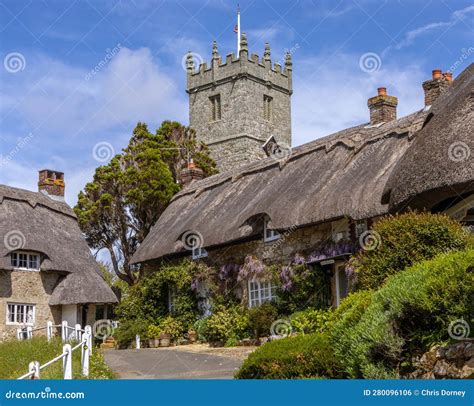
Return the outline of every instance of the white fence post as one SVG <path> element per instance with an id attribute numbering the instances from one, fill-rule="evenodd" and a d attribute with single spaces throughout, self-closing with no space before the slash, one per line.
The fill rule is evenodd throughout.
<path id="1" fill-rule="evenodd" d="M 136 335 L 136 349 L 140 349 L 141 348 L 140 343 L 140 336 L 138 335 Z"/>
<path id="2" fill-rule="evenodd" d="M 27 339 L 31 339 L 33 337 L 33 333 L 32 328 L 33 327 L 29 326 L 27 328 Z"/>
<path id="3" fill-rule="evenodd" d="M 68 333 L 68 325 L 67 321 L 62 321 L 61 326 L 61 337 L 63 342 L 67 341 Z"/>
<path id="4" fill-rule="evenodd" d="M 92 353 L 92 329 L 90 325 L 86 325 L 84 329 L 85 330 L 85 334 L 88 334 L 88 340 L 87 345 L 89 353 L 90 356 Z"/>
<path id="5" fill-rule="evenodd" d="M 89 359 L 90 355 L 89 351 L 88 346 L 90 339 L 90 334 L 88 333 L 84 333 L 83 338 L 83 344 L 81 348 L 81 354 L 82 372 L 83 376 L 88 377 L 89 375 Z"/>
<path id="6" fill-rule="evenodd" d="M 46 329 L 47 333 L 47 338 L 48 342 L 51 341 L 53 334 L 53 325 L 52 321 L 49 321 L 48 320 Z"/>
<path id="7" fill-rule="evenodd" d="M 22 340 L 23 338 L 22 330 L 23 329 L 19 328 L 17 330 L 17 338 L 18 340 Z"/>
<path id="8" fill-rule="evenodd" d="M 63 376 L 66 381 L 66 379 L 68 380 L 72 379 L 72 349 L 70 344 L 65 344 L 63 347 L 63 353 L 67 353 L 63 359 L 63 372 L 64 376 Z"/>
<path id="9" fill-rule="evenodd" d="M 81 325 L 79 324 L 75 324 L 75 337 L 77 341 L 81 341 Z"/>
<path id="10" fill-rule="evenodd" d="M 29 378 L 32 379 L 40 379 L 40 363 L 37 361 L 33 361 L 29 363 L 29 372 L 34 374 Z"/>

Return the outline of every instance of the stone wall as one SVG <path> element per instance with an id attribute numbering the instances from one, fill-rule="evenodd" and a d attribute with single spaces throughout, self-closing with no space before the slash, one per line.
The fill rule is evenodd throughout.
<path id="1" fill-rule="evenodd" d="M 474 379 L 474 341 L 467 340 L 444 347 L 435 347 L 421 357 L 417 363 L 417 370 L 409 376 L 413 379 Z"/>
<path id="2" fill-rule="evenodd" d="M 197 138 L 209 145 L 212 155 L 221 171 L 231 169 L 253 160 L 260 159 L 265 156 L 262 149 L 263 144 L 272 134 L 278 142 L 291 146 L 291 71 L 282 73 L 281 68 L 272 69 L 271 61 L 259 61 L 255 54 L 250 60 L 246 54 L 242 53 L 239 59 L 228 58 L 225 64 L 214 64 L 211 70 L 201 65 L 201 71 L 188 75 L 189 110 L 190 126 L 196 130 Z M 220 94 L 221 106 L 221 120 L 212 121 L 212 104 L 209 98 Z M 264 96 L 272 97 L 272 114 L 270 120 L 264 119 Z"/>
<path id="3" fill-rule="evenodd" d="M 4 339 L 16 336 L 18 326 L 12 325 L 7 325 L 7 303 L 35 304 L 35 323 L 33 327 L 41 327 L 46 326 L 46 321 L 53 321 L 56 325 L 61 323 L 61 306 L 49 306 L 48 303 L 53 290 L 57 283 L 60 276 L 59 274 L 33 271 L 24 271 L 16 270 L 14 271 L 0 271 L 0 339 Z M 45 329 L 36 334 L 46 334 Z"/>

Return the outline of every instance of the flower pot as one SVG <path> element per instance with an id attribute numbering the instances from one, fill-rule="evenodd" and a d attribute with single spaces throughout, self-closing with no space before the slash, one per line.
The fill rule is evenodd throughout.
<path id="1" fill-rule="evenodd" d="M 160 346 L 160 339 L 156 337 L 152 339 L 149 339 L 149 347 L 152 348 L 156 348 Z"/>
<path id="2" fill-rule="evenodd" d="M 189 343 L 195 343 L 197 339 L 197 333 L 194 331 L 189 331 L 188 333 Z"/>
<path id="3" fill-rule="evenodd" d="M 160 347 L 169 347 L 171 343 L 171 338 L 170 334 L 162 333 L 160 336 Z"/>

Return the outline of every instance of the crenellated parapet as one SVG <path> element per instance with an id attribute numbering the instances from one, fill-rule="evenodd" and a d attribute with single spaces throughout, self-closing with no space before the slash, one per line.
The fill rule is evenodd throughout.
<path id="1" fill-rule="evenodd" d="M 287 52 L 283 68 L 279 63 L 272 63 L 269 43 L 266 44 L 264 54 L 261 59 L 258 54 L 253 53 L 249 56 L 247 39 L 244 32 L 241 37 L 240 47 L 240 51 L 238 56 L 234 53 L 226 55 L 224 60 L 219 54 L 216 41 L 213 42 L 212 59 L 210 63 L 204 62 L 199 67 L 195 66 L 191 53 L 188 54 L 186 66 L 187 68 L 187 92 L 191 93 L 208 88 L 211 88 L 224 83 L 238 80 L 244 78 L 260 83 L 271 89 L 292 95 L 292 66 L 291 55 Z"/>

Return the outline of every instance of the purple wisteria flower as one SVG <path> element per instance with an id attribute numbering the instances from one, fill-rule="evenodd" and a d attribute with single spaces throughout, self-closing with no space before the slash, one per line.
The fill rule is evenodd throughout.
<path id="1" fill-rule="evenodd" d="M 253 256 L 246 256 L 244 263 L 244 265 L 240 268 L 237 280 L 239 281 L 248 280 L 258 276 L 264 273 L 265 269 L 265 265 L 257 258 Z"/>

